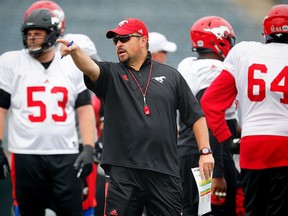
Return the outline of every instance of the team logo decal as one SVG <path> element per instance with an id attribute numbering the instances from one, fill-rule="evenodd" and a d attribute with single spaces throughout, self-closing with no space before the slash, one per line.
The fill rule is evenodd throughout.
<path id="1" fill-rule="evenodd" d="M 281 31 L 288 31 L 288 26 L 286 25 L 284 25 L 279 27 L 271 26 L 271 30 L 270 28 L 271 32 L 275 32 L 276 30 L 276 32 Z"/>
<path id="2" fill-rule="evenodd" d="M 228 27 L 226 26 L 220 26 L 218 27 L 217 27 L 209 29 L 207 28 L 203 30 L 209 32 L 210 32 L 215 35 L 217 39 L 223 39 L 221 38 L 225 36 L 225 32 L 231 33 L 230 32 L 230 31 Z"/>
<path id="3" fill-rule="evenodd" d="M 54 11 L 53 9 L 53 13 L 57 16 L 55 18 L 52 18 L 52 24 L 58 24 L 58 27 L 61 28 L 62 26 L 62 22 L 61 22 L 64 18 L 64 12 L 60 10 L 55 9 Z M 56 18 L 57 17 L 57 20 Z"/>

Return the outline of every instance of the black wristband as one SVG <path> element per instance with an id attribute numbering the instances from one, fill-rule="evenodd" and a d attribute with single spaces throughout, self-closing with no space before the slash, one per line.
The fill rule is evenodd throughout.
<path id="1" fill-rule="evenodd" d="M 2 139 L 0 139 L 0 148 L 2 148 Z"/>

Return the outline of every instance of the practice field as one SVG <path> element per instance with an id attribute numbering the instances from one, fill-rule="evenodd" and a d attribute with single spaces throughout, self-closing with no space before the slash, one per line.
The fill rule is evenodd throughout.
<path id="1" fill-rule="evenodd" d="M 136 17 L 141 19 L 146 23 L 149 30 L 159 32 L 167 36 L 168 39 L 176 43 L 178 47 L 177 51 L 168 55 L 167 64 L 176 67 L 181 60 L 186 57 L 195 55 L 191 50 L 189 31 L 192 24 L 201 17 L 210 15 L 221 16 L 229 21 L 233 27 L 237 38 L 236 42 L 251 40 L 263 42 L 262 29 L 258 16 L 264 17 L 264 13 L 256 16 L 251 8 L 254 8 L 259 13 L 259 5 L 255 6 L 248 6 L 249 11 L 244 7 L 243 0 L 148 0 L 143 1 L 127 0 L 118 1 L 116 0 L 89 0 L 81 1 L 79 6 L 79 0 L 54 0 L 64 9 L 66 16 L 66 33 L 82 33 L 87 35 L 95 42 L 99 56 L 103 60 L 114 61 L 118 61 L 113 43 L 111 40 L 106 39 L 105 35 L 107 30 L 116 27 L 117 23 L 127 17 Z M 20 29 L 23 17 L 26 10 L 35 0 L 27 0 L 23 1 L 15 0 L 1 0 L 0 7 L 0 54 L 7 51 L 12 50 L 22 49 L 23 47 Z M 11 193 L 11 185 L 10 178 L 0 182 L 0 216 L 10 216 L 12 202 Z M 250 2 L 265 2 L 269 0 L 258 0 Z"/>

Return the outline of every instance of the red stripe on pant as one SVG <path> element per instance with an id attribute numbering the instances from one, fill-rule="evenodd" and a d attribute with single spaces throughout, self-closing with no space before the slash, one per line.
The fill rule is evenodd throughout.
<path id="1" fill-rule="evenodd" d="M 106 214 L 106 200 L 108 192 L 109 182 L 109 177 L 106 177 L 105 188 L 105 196 L 104 211 L 104 216 L 108 216 Z"/>

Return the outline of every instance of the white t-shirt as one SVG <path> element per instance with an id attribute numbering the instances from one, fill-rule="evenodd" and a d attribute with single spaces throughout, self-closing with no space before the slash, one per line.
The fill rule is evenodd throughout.
<path id="1" fill-rule="evenodd" d="M 224 63 L 228 70 L 235 79 L 241 113 L 242 123 L 242 136 L 257 135 L 275 135 L 288 136 L 287 124 L 288 120 L 288 44 L 274 43 L 264 44 L 257 42 L 241 42 L 234 47 L 229 53 L 224 62 Z"/>
<path id="2" fill-rule="evenodd" d="M 78 138 L 76 130 L 75 115 L 75 102 L 79 93 L 86 89 L 84 83 L 82 74 L 75 65 L 70 56 L 61 59 L 60 53 L 56 53 L 54 59 L 47 70 L 43 67 L 41 63 L 31 56 L 24 50 L 14 51 L 4 53 L 0 58 L 0 88 L 7 92 L 11 95 L 11 104 L 8 115 L 8 150 L 13 153 L 36 154 L 69 154 L 78 152 Z"/>
<path id="3" fill-rule="evenodd" d="M 208 87 L 221 72 L 224 69 L 223 62 L 220 61 L 215 59 L 198 59 L 194 57 L 187 57 L 180 62 L 178 66 L 178 71 L 180 72 L 187 82 L 195 97 L 199 91 Z M 235 101 L 231 106 L 228 110 L 227 108 L 225 115 L 226 115 L 226 120 L 235 119 L 237 119 L 237 102 Z"/>

